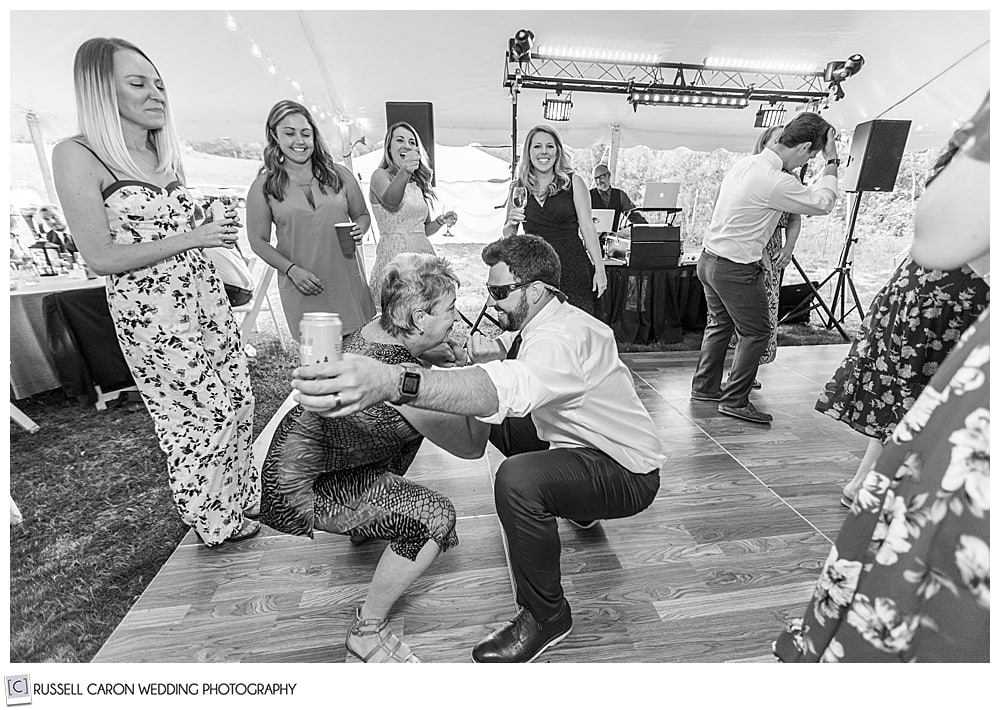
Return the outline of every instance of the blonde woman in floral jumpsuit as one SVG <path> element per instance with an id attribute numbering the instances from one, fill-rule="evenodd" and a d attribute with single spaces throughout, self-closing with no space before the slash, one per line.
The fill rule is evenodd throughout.
<path id="1" fill-rule="evenodd" d="M 115 38 L 94 38 L 79 47 L 74 68 L 81 134 L 56 146 L 52 156 L 58 194 L 81 254 L 93 271 L 107 276 L 107 296 L 121 348 L 153 420 L 161 448 L 167 456 L 170 487 L 181 518 L 210 546 L 251 537 L 261 529 L 258 523 L 246 517 L 259 507 L 259 479 L 250 461 L 254 401 L 239 334 L 220 281 L 202 251 L 204 247 L 232 247 L 236 240 L 234 215 L 194 227 L 194 201 L 184 186 L 178 139 L 173 129 L 165 86 L 151 61 L 136 46 Z"/>

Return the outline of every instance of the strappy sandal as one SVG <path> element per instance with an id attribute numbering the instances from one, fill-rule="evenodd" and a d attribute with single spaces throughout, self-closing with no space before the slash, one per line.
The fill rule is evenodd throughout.
<path id="1" fill-rule="evenodd" d="M 213 547 L 226 542 L 235 542 L 251 538 L 260 532 L 261 528 L 260 523 L 250 519 L 245 518 L 241 526 L 228 537 L 220 543 L 210 546 L 205 541 L 203 537 L 196 530 L 196 534 L 205 546 Z"/>
<path id="2" fill-rule="evenodd" d="M 366 663 L 421 663 L 406 644 L 401 641 L 388 626 L 387 619 L 361 619 L 359 607 L 356 611 L 356 617 L 349 629 L 345 643 L 346 649 L 353 655 Z M 351 647 L 350 641 L 352 636 L 364 637 L 369 636 L 377 636 L 379 643 L 369 652 L 363 656 Z M 380 652 L 383 658 L 376 660 L 372 660 Z"/>

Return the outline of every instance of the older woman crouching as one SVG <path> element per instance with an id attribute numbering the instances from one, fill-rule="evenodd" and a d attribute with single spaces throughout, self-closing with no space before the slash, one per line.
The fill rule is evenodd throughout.
<path id="1" fill-rule="evenodd" d="M 457 545 L 454 507 L 448 498 L 403 478 L 425 436 L 457 457 L 476 458 L 482 455 L 490 427 L 471 418 L 382 403 L 343 418 L 329 419 L 297 406 L 284 417 L 274 435 L 262 469 L 262 521 L 280 531 L 311 536 L 315 529 L 358 537 L 390 540 L 377 566 L 367 596 L 347 634 L 346 650 L 366 662 L 420 662 L 387 625 L 386 617 L 399 596 L 427 569 L 440 552 Z M 381 314 L 344 340 L 343 352 L 363 354 L 389 363 L 422 367 L 421 354 L 446 342 L 454 322 L 457 279 L 445 259 L 433 255 L 408 253 L 400 255 L 386 266 L 381 287 Z M 464 364 L 464 354 L 458 351 L 458 364 Z"/>

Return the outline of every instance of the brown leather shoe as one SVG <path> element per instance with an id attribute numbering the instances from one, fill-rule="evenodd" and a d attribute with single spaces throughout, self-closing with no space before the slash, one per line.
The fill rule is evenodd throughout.
<path id="1" fill-rule="evenodd" d="M 748 402 L 746 406 L 742 407 L 734 407 L 723 404 L 718 405 L 718 411 L 723 414 L 746 420 L 751 422 L 763 424 L 768 424 L 774 419 L 771 415 L 757 410 L 752 403 Z"/>

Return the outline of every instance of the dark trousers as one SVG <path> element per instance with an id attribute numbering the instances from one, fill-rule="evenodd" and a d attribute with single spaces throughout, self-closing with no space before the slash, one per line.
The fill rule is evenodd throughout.
<path id="1" fill-rule="evenodd" d="M 587 448 L 548 448 L 548 444 L 538 439 L 530 417 L 508 419 L 492 428 L 490 440 L 507 458 L 498 469 L 495 482 L 495 499 L 497 511 L 507 539 L 518 604 L 529 609 L 537 621 L 546 621 L 561 613 L 565 604 L 560 572 L 561 547 L 556 517 L 583 521 L 629 517 L 643 510 L 651 504 L 659 487 L 659 472 L 634 474 L 600 451 Z"/>
<path id="2" fill-rule="evenodd" d="M 738 336 L 729 382 L 722 391 L 721 403 L 734 407 L 746 407 L 756 375 L 760 358 L 766 348 L 770 330 L 762 266 L 758 263 L 740 264 L 704 251 L 697 265 L 697 274 L 703 285 L 708 313 L 699 360 L 693 380 L 692 391 L 711 393 L 720 391 L 726 353 L 734 328 Z"/>

